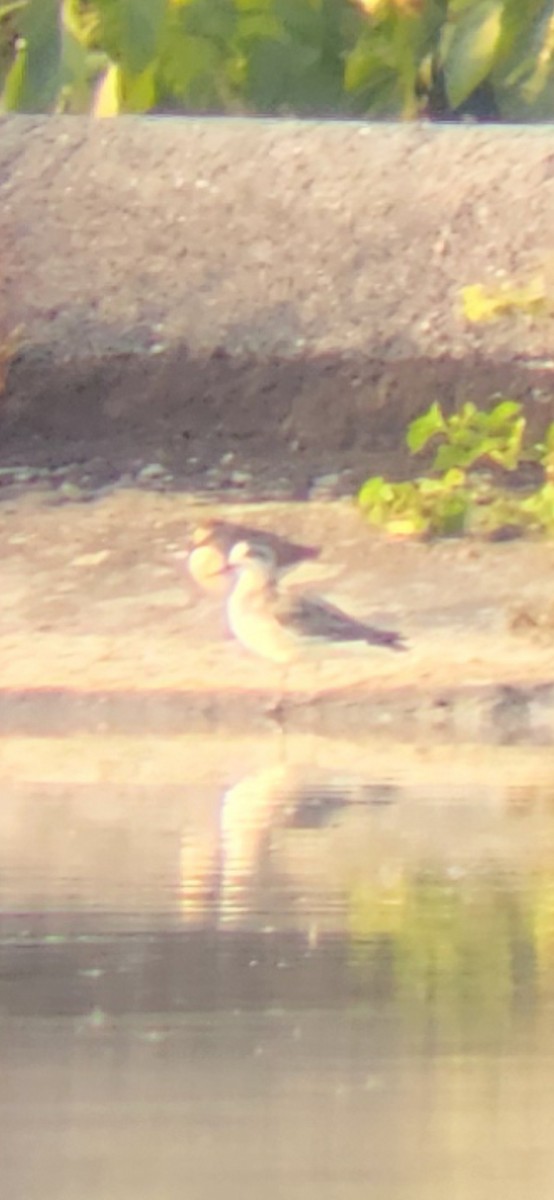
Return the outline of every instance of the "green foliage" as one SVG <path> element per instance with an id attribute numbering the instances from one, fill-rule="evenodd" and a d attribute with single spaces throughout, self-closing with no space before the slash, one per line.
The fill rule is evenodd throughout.
<path id="1" fill-rule="evenodd" d="M 162 30 L 168 11 L 168 0 L 120 0 L 116 3 L 112 0 L 96 0 L 97 21 L 95 25 L 95 34 L 99 43 L 112 61 L 116 63 L 131 76 L 138 76 L 157 57 Z"/>
<path id="2" fill-rule="evenodd" d="M 441 27 L 445 18 L 446 6 L 441 0 L 430 0 L 415 6 L 386 3 L 377 8 L 345 61 L 345 90 L 351 95 L 355 111 L 371 115 L 415 117 L 426 108 L 432 73 L 430 60 L 437 50 Z"/>
<path id="3" fill-rule="evenodd" d="M 480 115 L 516 120 L 554 117 L 554 0 L 387 0 L 4 0 L 0 0 L 0 93 L 3 110 L 91 112 L 104 116 L 137 111 L 198 111 L 413 118 L 422 114 L 434 118 L 478 111 L 478 102 L 485 103 Z"/>
<path id="4" fill-rule="evenodd" d="M 433 444 L 435 448 L 429 467 L 430 473 L 410 481 L 392 482 L 380 477 L 371 477 L 361 488 L 357 501 L 370 523 L 395 535 L 410 536 L 449 536 L 469 533 L 493 537 L 508 531 L 512 534 L 528 532 L 554 534 L 554 424 L 550 425 L 541 442 L 525 444 L 526 421 L 519 402 L 503 400 L 486 412 L 468 402 L 457 412 L 447 418 L 436 403 L 408 426 L 406 444 L 413 455 L 419 454 Z M 505 478 L 526 463 L 537 463 L 544 472 L 545 482 L 537 490 L 525 492 L 508 487 Z M 500 482 L 490 476 L 490 467 L 501 470 Z"/>
<path id="5" fill-rule="evenodd" d="M 433 405 L 424 415 L 411 423 L 406 438 L 408 448 L 414 453 L 421 451 L 437 435 L 442 441 L 432 462 L 432 471 L 448 471 L 456 467 L 465 469 L 485 457 L 511 471 L 519 464 L 526 419 L 521 415 L 521 405 L 507 399 L 488 412 L 480 410 L 471 402 L 465 403 L 460 411 L 445 419 L 438 404 Z"/>
<path id="6" fill-rule="evenodd" d="M 447 95 L 452 108 L 457 108 L 488 76 L 494 63 L 501 35 L 504 5 L 501 0 L 478 0 L 471 4 L 451 4 L 448 19 L 442 31 L 440 52 Z"/>
<path id="7" fill-rule="evenodd" d="M 24 112 L 47 110 L 53 105 L 61 86 L 61 31 L 57 0 L 30 0 L 20 15 L 21 38 L 18 46 L 14 63 L 8 75 L 3 95 L 3 105 L 7 110 L 14 109 Z"/>
<path id="8" fill-rule="evenodd" d="M 371 478 L 362 488 L 359 495 L 360 506 L 372 524 L 385 528 L 390 533 L 400 536 L 415 536 L 434 533 L 455 535 L 463 531 L 471 496 L 465 485 L 465 478 L 462 472 L 454 470 L 448 472 L 440 479 L 423 478 L 415 481 L 389 482 L 381 477 Z"/>

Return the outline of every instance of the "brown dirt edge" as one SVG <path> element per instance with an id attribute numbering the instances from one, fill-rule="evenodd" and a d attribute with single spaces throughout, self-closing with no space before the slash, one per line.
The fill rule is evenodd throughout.
<path id="1" fill-rule="evenodd" d="M 335 691 L 308 697 L 292 693 L 284 695 L 260 690 L 212 692 L 163 689 L 147 691 L 112 690 L 80 692 L 63 688 L 5 689 L 0 692 L 0 736 L 66 736 L 81 733 L 102 733 L 171 735 L 185 733 L 240 733 L 272 730 L 276 733 L 314 733 L 330 737 L 374 738 L 414 743 L 437 742 L 509 745 L 550 745 L 554 743 L 554 681 L 544 681 L 527 686 L 506 682 L 467 687 L 425 688 L 418 686 L 395 687 L 387 689 Z"/>
<path id="2" fill-rule="evenodd" d="M 58 362 L 22 352 L 11 367 L 0 403 L 0 454 L 3 467 L 17 464 L 41 470 L 69 462 L 93 479 L 96 487 L 110 484 L 140 464 L 156 461 L 170 474 L 173 488 L 212 496 L 220 490 L 228 503 L 247 498 L 306 498 L 319 476 L 336 475 L 335 493 L 352 495 L 370 474 L 393 471 L 400 478 L 421 469 L 421 461 L 411 459 L 404 447 L 405 426 L 435 400 L 450 412 L 468 399 L 486 407 L 494 396 L 510 396 L 523 402 L 531 436 L 541 434 L 554 416 L 551 367 L 531 370 L 527 361 L 495 361 L 475 353 L 462 362 L 446 355 L 432 359 L 410 356 L 390 363 L 371 355 L 305 354 L 289 360 L 273 356 L 191 356 L 183 345 L 153 359 L 146 352 Z M 244 476 L 237 487 L 231 481 L 236 469 Z"/>

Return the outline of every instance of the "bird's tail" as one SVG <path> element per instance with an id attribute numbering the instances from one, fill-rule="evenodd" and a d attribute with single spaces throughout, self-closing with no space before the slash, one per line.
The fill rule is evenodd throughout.
<path id="1" fill-rule="evenodd" d="M 394 650 L 404 652 L 409 650 L 409 645 L 403 635 L 395 631 L 375 629 L 372 629 L 366 638 L 368 644 L 382 645 Z"/>

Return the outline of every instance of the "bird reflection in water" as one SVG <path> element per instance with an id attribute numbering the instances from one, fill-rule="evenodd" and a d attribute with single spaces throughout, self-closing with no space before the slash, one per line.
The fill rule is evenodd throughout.
<path id="1" fill-rule="evenodd" d="M 370 783 L 347 776 L 314 778 L 313 769 L 275 765 L 245 776 L 224 791 L 221 801 L 218 830 L 210 836 L 184 841 L 181 851 L 181 908 L 183 917 L 189 924 L 209 918 L 220 924 L 239 923 L 249 914 L 260 911 L 260 896 L 267 916 L 271 902 L 271 885 L 284 886 L 272 857 L 277 831 L 296 830 L 300 836 L 303 830 L 315 836 L 340 822 L 346 811 L 355 805 L 388 805 L 397 798 L 397 788 L 385 783 Z"/>

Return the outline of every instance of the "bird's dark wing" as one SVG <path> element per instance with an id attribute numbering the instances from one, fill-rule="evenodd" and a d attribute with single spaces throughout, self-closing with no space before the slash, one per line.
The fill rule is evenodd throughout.
<path id="1" fill-rule="evenodd" d="M 397 650 L 407 649 L 404 639 L 398 632 L 379 629 L 357 620 L 323 599 L 312 597 L 289 598 L 282 597 L 276 612 L 277 619 L 302 635 L 316 639 L 347 643 L 363 641 L 369 644 L 385 646 Z"/>
<path id="2" fill-rule="evenodd" d="M 317 558 L 320 554 L 320 548 L 289 540 L 276 533 L 238 524 L 214 521 L 211 525 L 211 536 L 227 555 L 235 543 L 245 541 L 254 547 L 259 546 L 269 547 L 274 556 L 277 567 L 281 568 Z"/>

